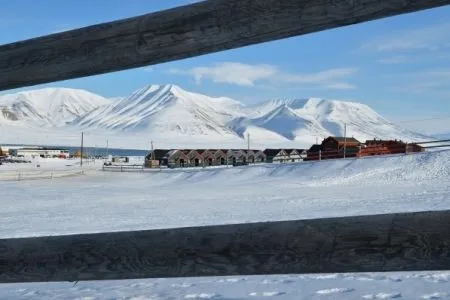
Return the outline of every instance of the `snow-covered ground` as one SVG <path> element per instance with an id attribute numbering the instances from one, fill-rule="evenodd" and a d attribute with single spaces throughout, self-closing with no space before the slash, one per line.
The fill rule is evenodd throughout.
<path id="1" fill-rule="evenodd" d="M 150 173 L 89 172 L 85 175 L 72 178 L 13 182 L 0 181 L 2 196 L 0 215 L 0 238 L 12 237 L 159 228 L 274 220 L 281 220 L 427 210 L 450 209 L 450 151 L 437 151 L 412 155 L 300 163 L 288 165 L 267 165 L 206 170 L 201 172 L 191 170 Z M 236 299 L 388 299 L 392 298 L 411 299 L 444 299 L 450 297 L 450 272 L 443 272 L 299 275 L 285 276 L 250 276 L 112 281 L 68 283 L 0 284 L 0 299 Z"/>

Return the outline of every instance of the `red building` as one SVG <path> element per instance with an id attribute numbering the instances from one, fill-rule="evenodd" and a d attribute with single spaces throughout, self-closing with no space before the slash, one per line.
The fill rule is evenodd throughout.
<path id="1" fill-rule="evenodd" d="M 406 143 L 400 140 L 380 140 L 375 139 L 371 140 L 367 140 L 361 149 L 359 156 L 371 156 L 378 155 L 397 154 L 415 152 L 423 152 L 424 148 L 414 143 Z"/>
<path id="2" fill-rule="evenodd" d="M 336 137 L 330 136 L 322 141 L 321 145 L 317 144 L 313 145 L 307 152 L 307 157 L 303 160 L 318 160 L 329 159 L 344 158 L 344 148 L 345 150 L 345 157 L 357 157 L 358 155 L 361 144 L 361 142 L 354 138 Z"/>

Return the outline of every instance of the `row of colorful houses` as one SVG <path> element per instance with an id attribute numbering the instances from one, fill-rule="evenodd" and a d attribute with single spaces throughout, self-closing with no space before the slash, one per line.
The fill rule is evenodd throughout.
<path id="1" fill-rule="evenodd" d="M 367 140 L 363 143 L 352 137 L 351 138 L 330 136 L 322 141 L 321 144 L 314 144 L 308 149 L 267 149 L 263 150 L 253 149 L 156 149 L 152 151 L 146 156 L 145 163 L 145 167 L 158 167 L 163 166 L 171 168 L 184 167 L 201 167 L 227 165 L 231 165 L 235 166 L 262 163 L 290 163 L 304 161 L 321 160 L 380 155 L 419 152 L 425 151 L 425 149 L 416 143 L 406 143 L 400 140 Z"/>
<path id="2" fill-rule="evenodd" d="M 145 163 L 145 167 L 152 167 L 165 166 L 173 168 L 178 167 L 190 167 L 230 165 L 236 166 L 269 162 L 274 163 L 295 162 L 302 161 L 306 154 L 306 149 L 267 149 L 263 150 L 253 149 L 155 149 L 146 156 Z"/>

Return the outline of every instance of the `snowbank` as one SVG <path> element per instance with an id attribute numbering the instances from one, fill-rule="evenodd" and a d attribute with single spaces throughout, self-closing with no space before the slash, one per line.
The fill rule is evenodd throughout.
<path id="1" fill-rule="evenodd" d="M 289 165 L 268 165 L 208 170 L 204 172 L 189 171 L 138 173 L 95 172 L 87 176 L 49 180 L 10 182 L 0 182 L 2 194 L 2 208 L 0 212 L 0 237 L 10 237 L 146 229 L 273 220 L 302 219 L 337 216 L 446 209 L 450 209 L 450 151 L 437 151 L 412 155 L 301 163 Z M 367 274 L 337 274 L 208 278 L 195 278 L 88 282 L 81 282 L 75 285 L 69 283 L 0 285 L 0 299 L 47 299 L 51 298 L 82 299 L 277 299 L 443 299 L 449 296 L 450 272 L 416 272 L 412 273 Z"/>

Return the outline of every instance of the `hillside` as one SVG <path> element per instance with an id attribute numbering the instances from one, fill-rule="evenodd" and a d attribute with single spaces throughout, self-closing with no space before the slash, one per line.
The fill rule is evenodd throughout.
<path id="1" fill-rule="evenodd" d="M 96 109 L 89 113 L 74 120 L 70 125 L 90 129 L 103 129 L 115 131 L 126 131 L 168 134 L 176 134 L 192 136 L 200 135 L 215 136 L 232 136 L 236 134 L 224 125 L 239 113 L 239 103 L 227 98 L 213 98 L 199 94 L 188 92 L 174 85 L 151 85 L 136 91 L 128 97 L 107 106 Z"/>
<path id="2" fill-rule="evenodd" d="M 294 99 L 269 101 L 262 104 L 247 108 L 248 116 L 233 120 L 229 125 L 242 136 L 247 132 L 251 132 L 256 128 L 262 128 L 267 131 L 275 132 L 292 141 L 298 140 L 309 141 L 317 138 L 321 139 L 330 135 L 341 136 L 345 134 L 345 125 L 347 125 L 347 135 L 355 137 L 362 140 L 375 138 L 403 139 L 412 141 L 427 139 L 426 136 L 401 128 L 381 116 L 368 106 L 360 103 L 312 98 L 308 99 Z"/>
<path id="3" fill-rule="evenodd" d="M 82 90 L 62 88 L 47 88 L 43 89 L 26 91 L 13 94 L 8 94 L 0 96 L 0 106 L 3 120 L 10 121 L 38 126 L 59 127 L 63 126 L 77 118 L 99 107 L 109 104 L 110 101 L 98 95 Z"/>

